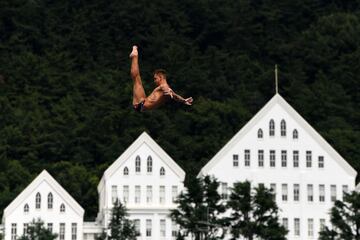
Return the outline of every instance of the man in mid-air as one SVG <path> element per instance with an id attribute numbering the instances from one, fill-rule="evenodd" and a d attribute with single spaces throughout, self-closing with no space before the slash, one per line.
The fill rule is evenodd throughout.
<path id="1" fill-rule="evenodd" d="M 152 109 L 156 108 L 164 103 L 170 99 L 183 103 L 187 105 L 192 105 L 193 99 L 190 97 L 185 99 L 179 95 L 174 92 L 169 86 L 166 79 L 166 71 L 162 69 L 158 69 L 154 71 L 154 82 L 157 86 L 149 96 L 146 96 L 142 83 L 140 75 L 138 60 L 138 51 L 137 46 L 134 46 L 130 55 L 131 61 L 131 76 L 133 80 L 134 84 L 133 91 L 133 106 L 136 111 L 141 112 Z"/>

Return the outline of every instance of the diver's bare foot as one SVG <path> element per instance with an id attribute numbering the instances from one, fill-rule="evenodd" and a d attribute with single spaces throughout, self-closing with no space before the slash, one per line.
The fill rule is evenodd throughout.
<path id="1" fill-rule="evenodd" d="M 130 58 L 137 56 L 138 56 L 138 53 L 137 46 L 133 46 L 132 52 L 130 54 Z"/>

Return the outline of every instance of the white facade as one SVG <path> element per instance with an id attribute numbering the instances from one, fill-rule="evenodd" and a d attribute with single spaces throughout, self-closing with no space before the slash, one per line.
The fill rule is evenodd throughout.
<path id="1" fill-rule="evenodd" d="M 135 220 L 136 224 L 141 235 L 138 239 L 156 240 L 163 239 L 172 239 L 172 230 L 174 226 L 169 216 L 170 210 L 177 206 L 172 202 L 184 188 L 183 183 L 185 177 L 185 173 L 165 152 L 149 135 L 144 132 L 105 172 L 98 186 L 99 198 L 99 212 L 97 221 L 101 223 L 106 227 L 109 222 L 110 216 L 110 212 L 116 199 L 118 199 L 127 206 L 130 219 Z"/>
<path id="2" fill-rule="evenodd" d="M 2 222 L 4 229 L 4 240 L 12 240 L 23 235 L 26 230 L 26 225 L 35 220 L 41 219 L 45 223 L 45 227 L 51 228 L 53 232 L 59 234 L 59 239 L 83 240 L 83 220 L 84 210 L 51 176 L 49 173 L 44 170 L 44 171 L 35 178 L 25 189 L 22 193 L 17 196 L 8 206 L 4 211 Z"/>
<path id="3" fill-rule="evenodd" d="M 335 199 L 342 199 L 343 190 L 347 191 L 354 190 L 356 173 L 354 169 L 308 124 L 281 96 L 277 94 L 209 161 L 207 165 L 203 167 L 199 175 L 213 175 L 226 187 L 232 187 L 233 182 L 249 180 L 253 186 L 263 184 L 268 188 L 273 188 L 276 193 L 276 201 L 280 209 L 280 220 L 287 224 L 289 232 L 288 239 L 317 239 L 321 224 L 329 224 L 329 210 L 333 205 Z"/>
<path id="4" fill-rule="evenodd" d="M 320 225 L 329 223 L 329 210 L 333 205 L 334 199 L 342 199 L 342 192 L 354 190 L 356 172 L 308 123 L 277 93 L 202 169 L 198 176 L 213 175 L 221 182 L 219 191 L 227 195 L 234 182 L 248 180 L 255 186 L 262 184 L 276 192 L 276 201 L 280 210 L 280 221 L 286 224 L 289 230 L 288 239 L 293 240 L 317 239 Z M 127 206 L 130 219 L 134 219 L 140 233 L 139 240 L 165 240 L 176 239 L 171 235 L 178 229 L 169 217 L 170 210 L 177 207 L 172 201 L 184 189 L 183 182 L 186 174 L 174 161 L 145 131 L 121 155 L 105 172 L 98 186 L 99 200 L 99 212 L 95 222 L 83 222 L 84 210 L 45 170 L 34 180 L 29 185 L 4 211 L 0 232 L 4 233 L 5 240 L 12 240 L 23 234 L 25 225 L 34 219 L 41 218 L 47 228 L 51 223 L 53 232 L 60 233 L 60 225 L 64 230 L 64 240 L 94 240 L 108 225 L 114 200 L 118 199 Z M 76 226 L 76 233 L 74 238 L 74 226 Z M 356 189 L 360 190 L 360 184 Z"/>

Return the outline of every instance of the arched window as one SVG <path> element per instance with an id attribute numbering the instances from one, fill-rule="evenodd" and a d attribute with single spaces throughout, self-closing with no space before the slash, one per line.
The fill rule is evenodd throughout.
<path id="1" fill-rule="evenodd" d="M 295 128 L 293 131 L 293 139 L 298 139 L 298 132 Z"/>
<path id="2" fill-rule="evenodd" d="M 125 176 L 129 175 L 129 172 L 128 167 L 125 167 L 123 171 L 123 173 Z"/>
<path id="3" fill-rule="evenodd" d="M 26 204 L 24 206 L 24 213 L 28 213 L 29 211 L 29 206 L 30 205 Z"/>
<path id="4" fill-rule="evenodd" d="M 48 209 L 52 209 L 53 207 L 53 196 L 51 192 L 48 194 Z"/>
<path id="5" fill-rule="evenodd" d="M 281 136 L 286 136 L 286 123 L 284 119 L 282 120 L 281 121 Z"/>
<path id="6" fill-rule="evenodd" d="M 138 173 L 141 171 L 141 161 L 139 156 L 137 156 L 135 160 L 135 172 Z"/>
<path id="7" fill-rule="evenodd" d="M 271 119 L 269 123 L 269 134 L 270 136 L 274 136 L 275 134 L 275 123 L 273 119 Z"/>
<path id="8" fill-rule="evenodd" d="M 258 128 L 258 133 L 257 134 L 258 138 L 263 138 L 263 132 L 261 128 L 259 130 Z"/>
<path id="9" fill-rule="evenodd" d="M 61 213 L 65 212 L 65 206 L 66 205 L 62 204 L 60 206 L 60 212 L 63 212 Z"/>
<path id="10" fill-rule="evenodd" d="M 36 209 L 40 209 L 41 205 L 41 197 L 40 193 L 37 193 L 36 196 L 35 207 Z"/>
<path id="11" fill-rule="evenodd" d="M 152 158 L 150 155 L 147 159 L 147 172 L 150 173 L 152 172 L 152 167 L 153 165 Z"/>
<path id="12" fill-rule="evenodd" d="M 165 171 L 164 167 L 161 167 L 160 170 L 160 176 L 164 176 L 165 175 Z"/>

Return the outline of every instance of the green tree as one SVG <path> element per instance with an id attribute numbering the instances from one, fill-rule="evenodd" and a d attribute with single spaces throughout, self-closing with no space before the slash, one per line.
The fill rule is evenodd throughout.
<path id="1" fill-rule="evenodd" d="M 350 192 L 352 193 L 345 193 L 343 201 L 337 200 L 334 205 L 331 209 L 330 214 L 330 218 L 332 229 L 327 226 L 320 232 L 320 240 L 347 240 L 360 239 L 360 193 L 355 191 Z"/>
<path id="2" fill-rule="evenodd" d="M 136 236 L 139 234 L 136 231 L 135 226 L 131 220 L 127 219 L 127 215 L 128 216 L 126 207 L 118 200 L 116 200 L 112 209 L 111 218 L 108 228 L 110 230 L 110 234 L 108 235 L 107 239 L 114 240 L 136 240 Z"/>
<path id="3" fill-rule="evenodd" d="M 287 230 L 279 224 L 278 212 L 278 208 L 274 200 L 272 192 L 261 185 L 252 192 L 251 183 L 247 181 L 243 182 L 236 182 L 233 188 L 227 205 L 230 210 L 231 208 L 231 214 L 229 218 L 230 226 L 230 231 L 234 239 L 238 239 L 240 237 L 250 240 L 257 238 L 272 240 L 276 239 L 277 240 L 286 239 Z"/>
<path id="4" fill-rule="evenodd" d="M 35 218 L 29 225 L 27 229 L 27 233 L 23 235 L 18 239 L 21 240 L 53 240 L 57 238 L 57 234 L 53 233 L 44 226 L 44 222 L 40 219 L 35 220 Z"/>
<path id="5" fill-rule="evenodd" d="M 216 179 L 206 175 L 204 178 L 194 178 L 189 180 L 190 184 L 188 186 L 187 191 L 180 194 L 177 200 L 178 207 L 170 212 L 171 218 L 180 226 L 179 235 L 179 240 L 185 235 L 192 234 L 196 240 L 205 239 L 223 239 L 217 236 L 224 234 L 224 222 L 220 215 L 226 210 L 221 197 L 218 192 L 219 183 Z"/>

